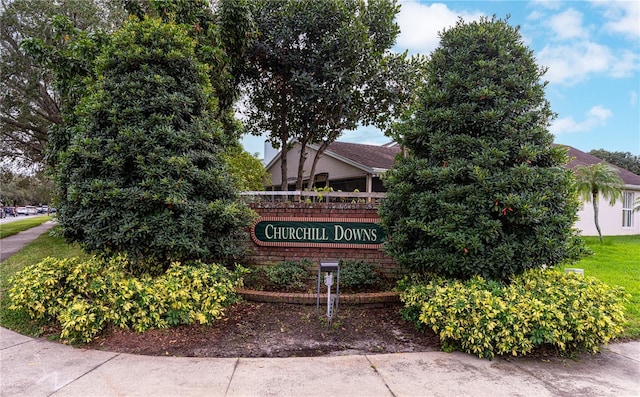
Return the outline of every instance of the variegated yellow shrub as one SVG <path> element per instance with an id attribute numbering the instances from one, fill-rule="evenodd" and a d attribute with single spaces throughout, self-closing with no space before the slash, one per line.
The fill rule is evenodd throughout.
<path id="1" fill-rule="evenodd" d="M 558 271 L 533 269 L 514 277 L 509 284 L 486 280 L 478 276 L 466 281 L 450 280 L 435 278 L 429 281 L 416 282 L 404 281 L 401 298 L 405 305 L 404 314 L 407 319 L 430 328 L 439 335 L 445 350 L 459 350 L 489 358 L 502 354 L 525 355 L 537 347 L 546 345 L 555 347 L 562 355 L 578 351 L 597 352 L 602 344 L 606 344 L 622 331 L 626 295 L 620 287 L 609 286 L 592 277 L 562 273 Z"/>
<path id="2" fill-rule="evenodd" d="M 241 282 L 240 274 L 230 272 L 226 268 L 213 264 L 197 263 L 186 265 L 174 262 L 165 273 L 156 277 L 147 276 L 133 277 L 127 273 L 128 263 L 125 257 L 116 257 L 109 260 L 94 258 L 88 260 L 47 258 L 36 265 L 26 267 L 12 278 L 9 293 L 13 309 L 24 309 L 34 319 L 59 322 L 62 326 L 61 339 L 74 343 L 87 343 L 98 335 L 110 324 L 124 328 L 131 328 L 139 332 L 152 328 L 161 328 L 181 324 L 209 324 L 223 316 L 225 307 L 236 301 L 235 289 Z"/>

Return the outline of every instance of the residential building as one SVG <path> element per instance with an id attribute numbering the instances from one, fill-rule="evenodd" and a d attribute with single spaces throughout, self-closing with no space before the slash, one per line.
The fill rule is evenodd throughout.
<path id="1" fill-rule="evenodd" d="M 333 142 L 320 158 L 316 167 L 315 187 L 330 186 L 336 191 L 351 192 L 355 191 L 366 192 L 386 192 L 380 176 L 392 166 L 395 158 L 401 148 L 395 143 L 379 146 L 341 142 Z M 629 235 L 640 234 L 640 211 L 633 211 L 634 202 L 640 195 L 640 176 L 614 166 L 625 184 L 622 199 L 612 206 L 604 199 L 600 197 L 599 224 L 604 235 Z M 593 204 L 585 201 L 579 211 L 576 226 L 586 236 L 598 235 L 594 221 Z M 294 190 L 301 148 L 300 143 L 295 143 L 287 155 L 288 172 L 287 179 L 290 190 Z M 567 166 L 572 169 L 578 165 L 600 164 L 603 160 L 567 145 L 570 162 Z M 279 153 L 273 153 L 274 157 L 266 164 L 267 171 L 272 175 L 272 185 L 266 186 L 267 190 L 279 190 L 281 185 L 281 174 Z M 303 168 L 303 179 L 306 187 L 309 180 L 313 159 L 318 149 L 318 145 L 309 145 Z"/>
<path id="2" fill-rule="evenodd" d="M 616 166 L 613 166 L 618 172 L 625 185 L 622 195 L 622 199 L 617 201 L 612 207 L 603 197 L 599 197 L 599 209 L 598 213 L 599 223 L 603 235 L 633 235 L 640 234 L 640 211 L 634 211 L 634 202 L 640 195 L 640 176 Z M 598 232 L 595 226 L 593 203 L 589 202 L 584 202 L 578 213 L 579 218 L 575 226 L 586 236 L 597 236 Z M 572 169 L 579 165 L 587 166 L 603 162 L 602 159 L 568 146 L 568 155 L 572 159 L 567 166 Z"/>
<path id="3" fill-rule="evenodd" d="M 315 174 L 315 187 L 323 187 L 328 186 L 337 191 L 351 192 L 355 191 L 366 192 L 382 192 L 386 191 L 379 177 L 393 165 L 395 157 L 400 151 L 400 147 L 394 143 L 381 146 L 339 142 L 333 142 L 321 156 L 318 161 Z M 287 154 L 287 177 L 289 190 L 294 190 L 296 181 L 301 149 L 300 143 L 296 143 L 289 150 Z M 271 174 L 271 186 L 266 186 L 267 190 L 279 190 L 281 185 L 282 177 L 279 151 L 266 165 L 267 172 Z M 308 145 L 303 170 L 304 187 L 308 183 L 313 160 L 320 146 L 312 144 Z"/>

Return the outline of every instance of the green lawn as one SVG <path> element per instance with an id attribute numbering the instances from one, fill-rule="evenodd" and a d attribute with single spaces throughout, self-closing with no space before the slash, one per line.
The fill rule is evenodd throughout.
<path id="1" fill-rule="evenodd" d="M 621 286 L 632 296 L 626 306 L 626 314 L 628 322 L 625 331 L 625 337 L 636 339 L 640 338 L 640 235 L 632 236 L 614 236 L 604 237 L 603 244 L 600 243 L 598 237 L 583 237 L 589 247 L 595 254 L 583 259 L 573 267 L 584 269 L 584 274 L 595 277 L 607 284 Z"/>
<path id="2" fill-rule="evenodd" d="M 40 216 L 30 217 L 22 220 L 13 222 L 0 224 L 0 239 L 10 236 L 39 225 L 52 219 L 52 217 L 47 215 L 42 215 Z"/>

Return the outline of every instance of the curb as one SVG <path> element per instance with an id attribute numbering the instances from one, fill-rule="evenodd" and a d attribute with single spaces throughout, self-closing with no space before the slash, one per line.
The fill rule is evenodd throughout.
<path id="1" fill-rule="evenodd" d="M 315 305 L 317 301 L 317 295 L 306 293 L 289 293 L 251 290 L 245 289 L 237 289 L 236 292 L 244 298 L 249 301 L 267 303 L 281 303 L 311 305 Z M 340 305 L 377 305 L 394 304 L 400 302 L 400 296 L 399 292 L 380 292 L 378 293 L 369 293 L 341 294 L 339 298 Z M 327 294 L 320 294 L 320 304 L 326 304 L 327 300 Z"/>

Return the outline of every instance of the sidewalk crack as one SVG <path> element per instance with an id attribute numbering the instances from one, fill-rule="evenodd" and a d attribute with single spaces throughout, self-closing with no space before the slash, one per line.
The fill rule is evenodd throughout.
<path id="1" fill-rule="evenodd" d="M 73 379 L 61 387 L 55 390 L 47 396 L 49 397 L 53 396 L 60 391 L 64 389 L 68 386 L 72 384 L 80 379 L 93 372 L 102 366 L 121 355 L 121 353 L 119 353 L 100 363 L 94 367 L 83 373 L 74 379 Z"/>
<path id="2" fill-rule="evenodd" d="M 370 367 L 383 382 L 385 386 L 388 390 L 390 393 L 392 397 L 396 397 L 395 393 L 393 392 L 388 384 L 382 375 L 371 361 L 368 355 L 365 355 L 366 360 L 370 363 Z"/>
<path id="3" fill-rule="evenodd" d="M 228 392 L 237 368 L 239 363 L 240 358 L 236 358 L 234 366 L 230 379 L 224 394 L 226 397 L 228 394 Z"/>

